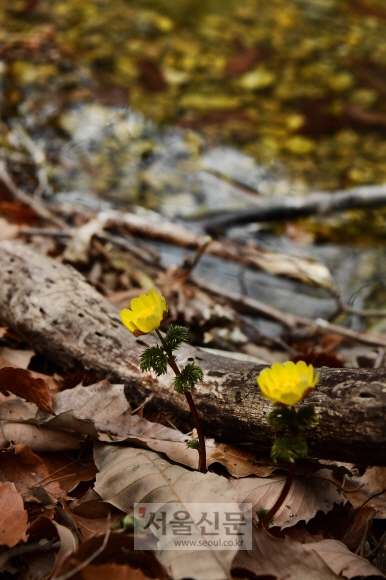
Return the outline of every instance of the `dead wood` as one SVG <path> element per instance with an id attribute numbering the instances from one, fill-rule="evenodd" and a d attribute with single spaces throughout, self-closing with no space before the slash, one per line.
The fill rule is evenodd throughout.
<path id="1" fill-rule="evenodd" d="M 223 229 L 236 225 L 246 224 L 254 222 L 263 222 L 296 219 L 312 215 L 320 216 L 351 209 L 368 209 L 386 205 L 386 189 L 385 185 L 364 186 L 342 191 L 331 192 L 314 192 L 303 198 L 297 197 L 286 197 L 272 201 L 256 198 L 256 208 L 250 208 L 202 220 L 200 224 L 208 233 L 216 234 Z"/>
<path id="2" fill-rule="evenodd" d="M 121 325 L 117 309 L 86 282 L 82 276 L 73 269 L 38 253 L 20 242 L 5 241 L 0 243 L 0 267 L 2 282 L 0 288 L 0 318 L 26 339 L 35 349 L 63 367 L 68 367 L 78 363 L 109 377 L 112 381 L 125 383 L 127 396 L 135 405 L 154 392 L 152 405 L 169 410 L 186 419 L 190 416 L 185 400 L 171 388 L 172 374 L 156 379 L 151 373 L 141 374 L 137 359 L 143 348 L 143 343 L 151 343 L 152 337 L 136 339 Z M 320 383 L 309 401 L 314 403 L 320 416 L 320 423 L 316 429 L 310 430 L 308 442 L 313 456 L 372 465 L 386 465 L 385 441 L 386 437 L 386 369 L 322 369 Z M 272 406 L 260 396 L 256 383 L 256 376 L 263 366 L 212 355 L 185 344 L 179 352 L 178 361 L 183 363 L 193 358 L 204 368 L 205 382 L 198 386 L 194 396 L 207 436 L 212 435 L 220 440 L 235 443 L 248 443 L 267 451 L 272 442 L 272 432 L 265 419 Z"/>

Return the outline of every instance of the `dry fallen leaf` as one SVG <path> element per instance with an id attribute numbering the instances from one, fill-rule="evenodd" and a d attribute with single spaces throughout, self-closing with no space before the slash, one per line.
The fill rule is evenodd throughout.
<path id="1" fill-rule="evenodd" d="M 72 491 L 80 482 L 93 480 L 97 472 L 94 462 L 83 462 L 74 460 L 65 454 L 47 454 L 41 455 L 41 456 L 50 473 L 51 478 L 57 480 L 62 490 L 67 493 Z"/>
<path id="2" fill-rule="evenodd" d="M 140 569 L 134 569 L 127 565 L 119 565 L 114 563 L 101 565 L 102 566 L 88 565 L 82 572 L 83 580 L 105 580 L 108 578 L 112 578 L 115 580 L 147 580 L 150 578 L 144 575 Z"/>
<path id="3" fill-rule="evenodd" d="M 271 578 L 278 580 L 297 580 L 303 578 L 317 580 L 335 580 L 338 578 L 328 567 L 322 559 L 313 552 L 305 552 L 302 543 L 287 539 L 279 539 L 269 534 L 266 530 L 253 527 L 253 539 L 252 550 L 240 550 L 233 562 L 232 567 L 232 571 L 241 570 L 248 570 L 258 577 L 267 575 Z M 249 577 L 246 573 L 244 577 Z"/>
<path id="4" fill-rule="evenodd" d="M 260 457 L 257 452 L 252 451 L 243 448 L 221 443 L 216 443 L 206 440 L 207 464 L 208 467 L 214 463 L 219 463 L 225 467 L 232 476 L 237 478 L 244 477 L 251 475 L 256 475 L 260 477 L 266 477 L 279 468 L 277 466 L 269 465 L 269 459 Z M 198 455 L 197 450 L 187 448 L 185 442 L 177 441 L 159 440 L 148 440 L 147 444 L 149 448 L 155 451 L 164 453 L 171 459 L 176 462 L 193 468 L 197 468 Z"/>
<path id="5" fill-rule="evenodd" d="M 95 489 L 104 500 L 128 513 L 132 511 L 135 503 L 142 502 L 168 504 L 174 502 L 183 503 L 189 513 L 188 503 L 229 503 L 234 505 L 232 512 L 237 510 L 236 493 L 228 480 L 209 472 L 205 474 L 189 471 L 180 466 L 171 464 L 156 453 L 148 450 L 129 448 L 119 448 L 113 445 L 104 445 L 97 442 L 95 446 L 95 461 L 99 471 L 96 480 Z M 186 551 L 165 550 L 160 552 L 159 559 L 165 565 L 171 567 L 174 580 L 185 578 L 187 569 L 191 578 L 207 580 L 231 577 L 229 570 L 237 549 L 216 551 L 210 548 L 208 550 Z M 202 533 L 197 529 L 197 535 Z"/>
<path id="6" fill-rule="evenodd" d="M 150 551 L 134 550 L 134 535 L 118 532 L 112 532 L 107 540 L 105 549 L 92 559 L 92 565 L 96 567 L 114 563 L 121 566 L 129 566 L 132 568 L 141 569 L 146 576 L 155 579 L 166 580 L 169 576 L 164 568 Z M 53 578 L 68 573 L 89 558 L 93 556 L 101 547 L 105 539 L 105 534 L 91 537 L 84 542 L 73 555 L 66 558 L 56 570 Z M 84 575 L 81 572 L 71 575 L 71 580 L 84 580 Z M 141 577 L 137 578 L 133 577 L 137 580 L 142 580 Z M 115 580 L 115 575 L 110 578 Z"/>
<path id="7" fill-rule="evenodd" d="M 23 495 L 25 501 L 37 502 L 36 498 L 29 492 L 29 488 L 36 486 L 41 486 L 55 499 L 65 495 L 57 482 L 51 482 L 49 476 L 49 471 L 41 458 L 36 455 L 27 447 L 23 445 L 17 445 L 5 450 L 1 450 L 1 460 L 0 481 L 5 482 L 12 481 L 15 485 L 17 491 Z"/>
<path id="8" fill-rule="evenodd" d="M 50 390 L 48 386 L 44 380 L 40 378 L 34 378 L 28 370 L 11 367 L 0 368 L 0 391 L 7 391 L 36 404 L 39 407 L 45 411 L 52 414 L 52 398 Z"/>
<path id="9" fill-rule="evenodd" d="M 54 567 L 54 571 L 60 566 L 63 561 L 76 551 L 78 544 L 77 539 L 73 532 L 66 527 L 44 516 L 39 516 L 29 527 L 27 531 L 29 534 L 29 542 L 38 542 L 44 539 L 47 540 L 51 540 L 56 537 L 59 537 L 60 543 L 59 551 L 55 553 Z"/>
<path id="10" fill-rule="evenodd" d="M 67 431 L 54 429 L 44 426 L 36 426 L 35 416 L 38 409 L 35 404 L 27 402 L 20 398 L 13 395 L 6 397 L 2 395 L 3 399 L 0 403 L 0 423 L 1 431 L 0 448 L 8 447 L 10 443 L 26 445 L 34 452 L 62 451 L 72 449 L 78 449 L 83 438 L 81 435 Z"/>
<path id="11" fill-rule="evenodd" d="M 35 351 L 27 350 L 18 350 L 2 347 L 0 350 L 0 369 L 5 367 L 22 368 L 26 370 Z M 58 392 L 59 388 L 58 382 L 52 376 L 29 370 L 32 377 L 37 379 L 41 379 L 48 385 L 51 394 Z M 9 334 L 10 329 L 6 329 Z"/>
<path id="12" fill-rule="evenodd" d="M 336 574 L 345 576 L 346 578 L 374 576 L 384 578 L 386 577 L 381 571 L 376 568 L 367 560 L 353 553 L 342 543 L 336 540 L 324 540 L 320 542 L 304 544 L 303 547 L 306 552 L 314 552 L 318 554 L 331 570 Z"/>
<path id="13" fill-rule="evenodd" d="M 330 472 L 326 470 L 317 471 L 317 476 L 307 477 L 300 475 L 295 476 L 290 490 L 283 504 L 275 516 L 273 525 L 283 528 L 290 527 L 302 520 L 309 521 L 320 510 L 326 513 L 333 508 L 334 503 L 345 503 L 344 497 L 339 489 L 330 477 Z M 251 502 L 253 506 L 253 511 L 259 508 L 271 509 L 280 494 L 286 478 L 283 474 L 264 478 L 251 477 L 230 481 L 238 493 L 238 502 Z"/>
<path id="14" fill-rule="evenodd" d="M 355 476 L 351 479 L 346 481 L 345 486 L 347 500 L 356 508 L 360 506 L 365 502 L 370 499 L 366 506 L 375 508 L 377 511 L 375 518 L 386 518 L 386 492 L 380 494 L 375 497 L 371 497 L 385 490 L 386 490 L 386 467 L 382 466 L 375 466 L 371 467 L 367 467 L 362 476 Z"/>
<path id="15" fill-rule="evenodd" d="M 83 535 L 83 541 L 97 535 L 102 535 L 106 534 L 109 529 L 121 519 L 126 515 L 122 512 L 118 512 L 110 516 L 110 518 L 106 517 L 100 518 L 87 518 L 71 513 L 72 518 L 76 524 L 77 528 L 80 532 L 81 538 Z"/>
<path id="16" fill-rule="evenodd" d="M 103 441 L 125 441 L 136 440 L 143 441 L 159 439 L 182 441 L 189 439 L 179 431 L 162 425 L 158 423 L 153 423 L 136 415 L 132 415 L 130 406 L 124 394 L 124 385 L 112 385 L 106 380 L 87 387 L 80 386 L 60 392 L 53 397 L 53 409 L 56 414 L 54 418 L 47 414 L 39 412 L 37 418 L 41 423 L 58 428 L 64 428 L 90 435 Z"/>
<path id="17" fill-rule="evenodd" d="M 312 578 L 312 580 L 330 580 L 339 578 L 341 573 L 347 578 L 352 578 L 356 576 L 385 576 L 366 560 L 352 553 L 341 543 L 335 540 L 325 540 L 315 543 L 304 544 L 288 538 L 283 539 L 274 537 L 265 530 L 253 527 L 253 549 L 249 551 L 243 550 L 238 553 L 233 563 L 232 569 L 246 569 L 252 572 L 257 576 L 262 575 L 271 575 L 280 580 L 293 580 L 301 578 Z"/>
<path id="18" fill-rule="evenodd" d="M 69 507 L 72 514 L 78 515 L 84 518 L 89 519 L 107 518 L 112 511 L 111 504 L 104 502 L 100 496 L 93 488 L 89 488 L 85 495 L 78 499 L 72 501 Z"/>
<path id="19" fill-rule="evenodd" d="M 24 507 L 24 503 L 21 495 L 17 492 L 14 484 L 9 482 L 0 484 L 0 545 L 5 545 L 10 548 L 22 541 L 27 541 L 26 529 L 28 525 L 28 515 Z"/>
<path id="20" fill-rule="evenodd" d="M 7 367 L 17 367 L 27 369 L 33 355 L 35 354 L 33 350 L 29 350 L 13 349 L 6 347 L 0 347 L 0 368 Z"/>
<path id="21" fill-rule="evenodd" d="M 38 426 L 28 423 L 1 422 L 4 436 L 8 443 L 26 445 L 33 451 L 37 453 L 60 451 L 64 451 L 78 449 L 83 438 L 80 434 L 70 432 L 59 429 L 53 429 L 43 426 Z"/>

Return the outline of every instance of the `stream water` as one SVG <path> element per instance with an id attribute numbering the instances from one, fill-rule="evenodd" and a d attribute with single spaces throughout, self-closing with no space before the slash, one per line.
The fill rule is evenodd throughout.
<path id="1" fill-rule="evenodd" d="M 9 2 L 0 5 L 0 17 L 6 25 L 0 35 L 1 113 L 1 150 L 10 171 L 22 189 L 59 201 L 94 207 L 141 205 L 197 228 L 196 218 L 254 206 L 255 196 L 305 195 L 315 189 L 331 190 L 358 185 L 386 182 L 386 81 L 386 11 L 382 1 L 344 0 L 245 1 L 151 0 L 146 1 L 100 0 L 50 0 Z M 319 260 L 328 266 L 343 299 L 354 306 L 383 308 L 385 302 L 386 262 L 384 258 L 385 212 L 372 210 L 286 224 L 263 224 L 229 230 L 230 237 L 256 243 L 260 247 Z M 196 275 L 294 313 L 314 317 L 330 318 L 335 312 L 335 302 L 321 290 L 204 256 L 197 267 Z M 362 321 L 352 315 L 340 321 L 354 328 L 384 329 L 384 322 Z M 185 251 L 158 244 L 165 263 L 180 262 Z"/>

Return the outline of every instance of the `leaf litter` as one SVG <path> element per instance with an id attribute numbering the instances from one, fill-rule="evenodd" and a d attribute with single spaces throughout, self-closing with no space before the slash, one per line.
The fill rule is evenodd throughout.
<path id="1" fill-rule="evenodd" d="M 0 405 L 0 416 L 7 435 L 7 426 L 20 426 L 12 432 L 14 446 L 4 450 L 3 471 L 7 481 L 12 480 L 27 502 L 42 502 L 46 510 L 59 501 L 66 507 L 66 497 L 76 497 L 66 508 L 72 523 L 68 531 L 66 520 L 53 523 L 65 547 L 53 562 L 54 570 L 62 570 L 65 562 L 70 562 L 74 569 L 76 560 L 69 554 L 75 552 L 74 533 L 80 542 L 105 537 L 113 523 L 117 523 L 124 513 L 130 513 L 134 504 L 144 498 L 153 502 L 169 502 L 175 499 L 207 503 L 219 502 L 223 499 L 237 503 L 251 501 L 254 510 L 261 506 L 268 509 L 280 492 L 285 476 L 273 474 L 282 466 L 273 465 L 263 456 L 249 449 L 208 441 L 208 465 L 223 465 L 228 471 L 230 480 L 214 473 L 203 475 L 191 470 L 197 463 L 196 450 L 186 449 L 185 442 L 189 437 L 179 430 L 149 421 L 132 413 L 122 385 L 113 385 L 104 380 L 87 387 L 79 386 L 53 394 L 50 413 L 15 395 L 4 397 Z M 297 522 L 312 522 L 317 513 L 329 513 L 335 505 L 345 503 L 350 494 L 345 497 L 340 488 L 347 467 L 307 463 L 298 468 L 308 475 L 296 475 L 293 486 L 283 508 L 276 516 L 273 529 L 296 529 Z M 169 567 L 173 578 L 185 578 L 187 565 L 193 578 L 231 578 L 231 566 L 256 572 L 256 566 L 246 554 L 229 552 L 212 554 L 204 552 L 197 559 L 197 552 L 161 552 L 157 556 L 162 564 Z M 342 573 L 338 566 L 329 564 L 331 555 L 344 563 L 340 566 L 370 575 L 376 572 L 355 554 L 350 561 L 340 542 L 326 544 L 320 555 L 317 548 L 323 541 L 315 543 L 315 551 L 306 550 L 298 561 L 291 543 L 286 562 L 290 562 L 287 572 L 279 568 L 275 570 L 276 577 L 285 579 L 288 570 L 300 575 L 306 560 L 316 576 L 321 568 L 329 575 Z M 63 447 L 58 446 L 55 455 L 43 446 L 34 452 L 23 444 L 23 427 L 52 432 L 54 448 L 56 437 L 76 436 L 76 444 L 63 456 Z M 369 530 L 357 525 L 341 534 L 341 539 L 352 548 L 358 546 Z M 87 451 L 85 461 L 72 455 L 86 445 L 90 438 L 101 441 L 94 444 L 95 464 Z M 85 485 L 97 492 L 91 502 L 94 508 L 82 508 L 90 503 L 77 500 L 76 496 Z M 113 564 L 120 567 L 118 574 L 126 572 L 127 564 Z M 272 573 L 269 563 L 264 568 L 264 574 Z M 31 479 L 30 469 L 40 476 Z M 92 563 L 83 569 L 89 574 Z M 374 515 L 373 511 L 368 515 L 370 524 Z M 171 458 L 173 463 L 166 462 L 165 455 Z M 149 449 L 139 449 L 137 445 L 144 445 Z M 260 538 L 259 549 L 265 549 Z M 314 536 L 310 533 L 308 546 Z M 39 490 L 48 492 L 46 497 Z"/>

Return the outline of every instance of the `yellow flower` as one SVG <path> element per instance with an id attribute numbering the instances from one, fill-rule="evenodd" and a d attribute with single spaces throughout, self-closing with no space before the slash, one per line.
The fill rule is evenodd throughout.
<path id="1" fill-rule="evenodd" d="M 167 317 L 168 307 L 165 299 L 159 291 L 149 290 L 148 294 L 142 294 L 138 297 L 131 300 L 130 305 L 130 309 L 123 309 L 120 313 L 121 319 L 124 325 L 136 336 L 147 334 L 158 328 Z"/>
<path id="2" fill-rule="evenodd" d="M 320 373 L 316 373 L 314 378 L 314 369 L 312 365 L 307 365 L 304 361 L 300 361 L 295 364 L 288 360 L 285 364 L 274 363 L 271 368 L 264 369 L 257 378 L 257 382 L 260 388 L 263 397 L 270 400 L 275 404 L 289 405 L 292 406 L 307 396 L 307 394 L 313 390 L 319 378 Z"/>

